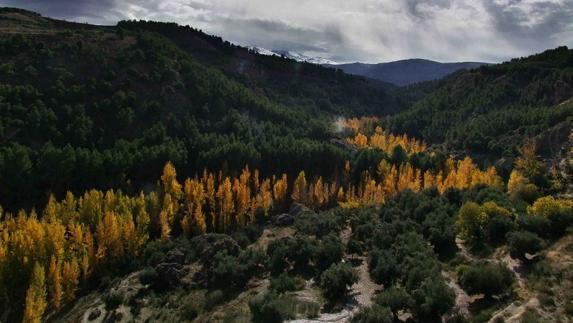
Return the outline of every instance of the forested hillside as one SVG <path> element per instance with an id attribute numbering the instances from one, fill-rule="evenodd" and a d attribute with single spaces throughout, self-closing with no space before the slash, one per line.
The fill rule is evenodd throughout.
<path id="1" fill-rule="evenodd" d="M 168 23 L 124 21 L 115 26 L 96 26 L 53 20 L 28 11 L 0 8 L 0 322 L 276 322 L 299 320 L 346 322 L 508 322 L 567 321 L 573 317 L 573 203 L 571 196 L 573 157 L 571 127 L 573 80 L 573 51 L 564 47 L 505 63 L 457 73 L 443 80 L 399 87 L 280 57 L 263 56 L 194 29 Z M 558 160 L 550 169 L 545 158 Z M 558 156 L 547 146 L 557 146 Z"/>
<path id="2" fill-rule="evenodd" d="M 78 192 L 92 187 L 117 188 L 133 193 L 154 180 L 166 160 L 172 161 L 190 175 L 205 168 L 238 171 L 247 163 L 263 172 L 295 172 L 302 168 L 311 174 L 330 175 L 348 159 L 348 153 L 328 142 L 335 132 L 334 121 L 338 116 L 388 113 L 402 109 L 405 105 L 384 86 L 313 65 L 258 55 L 192 29 L 171 24 L 123 22 L 117 27 L 99 27 L 55 21 L 29 12 L 3 8 L 0 12 L 0 58 L 0 92 L 1 118 L 0 203 L 8 208 L 30 206 L 30 202 L 46 200 L 49 192 L 62 196 L 66 189 Z"/>
<path id="3" fill-rule="evenodd" d="M 435 91 L 409 109 L 388 119 L 388 126 L 392 131 L 403 132 L 421 138 L 430 143 L 446 143 L 447 147 L 461 149 L 474 153 L 487 153 L 499 158 L 503 155 L 514 155 L 525 138 L 537 136 L 542 132 L 562 122 L 569 123 L 573 112 L 571 100 L 573 93 L 573 50 L 562 47 L 529 57 L 516 59 L 501 64 L 485 66 L 469 71 L 460 72 L 443 80 Z"/>

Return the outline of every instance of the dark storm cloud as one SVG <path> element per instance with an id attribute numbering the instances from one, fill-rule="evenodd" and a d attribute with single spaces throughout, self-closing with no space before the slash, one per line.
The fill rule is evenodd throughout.
<path id="1" fill-rule="evenodd" d="M 0 5 L 10 7 L 16 7 L 30 10 L 38 12 L 46 16 L 71 20 L 76 20 L 79 18 L 90 19 L 90 22 L 99 23 L 107 22 L 104 16 L 113 16 L 116 5 L 116 0 L 2 0 Z"/>
<path id="2" fill-rule="evenodd" d="M 413 57 L 420 57 L 446 61 L 460 60 L 497 61 L 516 56 L 522 56 L 560 45 L 573 45 L 573 0 L 363 0 L 359 1 L 335 0 L 96 0 L 0 0 L 0 5 L 18 7 L 33 10 L 52 17 L 102 24 L 115 24 L 118 20 L 134 18 L 176 22 L 197 27 L 236 43 L 273 49 L 286 49 L 343 61 L 363 61 L 374 62 Z"/>

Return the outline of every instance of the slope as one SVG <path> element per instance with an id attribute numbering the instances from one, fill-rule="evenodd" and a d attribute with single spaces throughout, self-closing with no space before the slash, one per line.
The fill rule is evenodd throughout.
<path id="1" fill-rule="evenodd" d="M 458 72 L 441 81 L 434 92 L 415 104 L 408 110 L 391 117 L 386 121 L 389 129 L 410 134 L 434 144 L 445 142 L 448 148 L 462 149 L 475 154 L 487 154 L 494 159 L 502 156 L 513 156 L 525 137 L 533 137 L 562 122 L 567 122 L 573 113 L 571 102 L 566 102 L 573 94 L 573 51 L 565 47 L 561 47 L 525 58 L 515 59 L 499 65 L 483 66 L 474 70 Z"/>
<path id="2" fill-rule="evenodd" d="M 311 174 L 330 174 L 347 159 L 347 152 L 329 143 L 333 133 L 332 122 L 336 116 L 396 111 L 400 103 L 380 85 L 370 85 L 369 81 L 307 64 L 294 64 L 289 60 L 263 57 L 188 28 L 169 24 L 123 23 L 118 27 L 102 27 L 53 20 L 25 10 L 0 8 L 0 204 L 7 209 L 43 204 L 51 192 L 61 197 L 67 189 L 77 193 L 91 187 L 121 189 L 125 192 L 136 192 L 155 181 L 155 176 L 167 160 L 172 160 L 185 174 L 192 175 L 207 167 L 211 169 L 239 170 L 247 163 L 263 172 L 293 172 L 303 168 Z M 151 30 L 177 30 L 172 39 Z M 236 70 L 238 61 L 244 62 L 245 70 Z"/>

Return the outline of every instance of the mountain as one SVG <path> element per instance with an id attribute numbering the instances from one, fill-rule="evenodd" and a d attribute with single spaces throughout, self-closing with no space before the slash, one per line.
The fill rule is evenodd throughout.
<path id="1" fill-rule="evenodd" d="M 559 135 L 553 134 L 555 144 L 566 141 L 573 116 L 572 102 L 573 90 L 573 50 L 563 46 L 542 53 L 522 58 L 517 58 L 501 64 L 482 66 L 476 69 L 461 71 L 438 81 L 435 89 L 427 96 L 408 109 L 387 119 L 387 125 L 390 130 L 401 132 L 424 139 L 427 143 L 444 144 L 450 148 L 495 156 L 494 160 L 502 155 L 511 156 L 516 154 L 517 149 L 526 138 L 536 136 L 560 124 L 565 125 Z"/>
<path id="2" fill-rule="evenodd" d="M 28 11 L 3 8 L 0 14 L 0 205 L 9 209 L 42 202 L 52 193 L 61 196 L 67 189 L 77 193 L 91 187 L 99 188 L 114 187 L 128 191 L 137 190 L 155 180 L 166 160 L 172 160 L 184 173 L 193 174 L 205 168 L 239 170 L 248 163 L 264 172 L 294 172 L 304 164 L 310 174 L 334 171 L 323 165 L 326 160 L 334 167 L 348 159 L 347 152 L 328 141 L 334 134 L 333 122 L 341 116 L 378 115 L 391 114 L 406 108 L 411 99 L 395 94 L 393 85 L 346 74 L 316 65 L 279 57 L 258 54 L 187 26 L 141 21 L 124 21 L 115 26 L 97 26 L 54 20 Z M 82 169 L 90 170 L 78 176 Z"/>
<path id="3" fill-rule="evenodd" d="M 421 82 L 436 80 L 462 69 L 474 69 L 488 63 L 473 62 L 443 63 L 422 59 L 406 59 L 387 63 L 371 64 L 360 63 L 340 64 L 336 65 L 328 64 L 324 66 L 340 69 L 347 73 L 380 80 L 400 86 L 408 85 Z"/>
<path id="4" fill-rule="evenodd" d="M 321 65 L 332 65 L 337 64 L 336 62 L 325 58 L 308 56 L 298 52 L 286 50 L 269 50 L 264 48 L 256 47 L 248 47 L 252 50 L 257 53 L 262 55 L 273 56 L 277 56 L 294 60 L 299 62 L 303 62 Z"/>

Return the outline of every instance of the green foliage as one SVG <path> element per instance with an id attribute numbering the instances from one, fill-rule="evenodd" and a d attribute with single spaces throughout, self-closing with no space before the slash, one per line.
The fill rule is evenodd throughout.
<path id="1" fill-rule="evenodd" d="M 249 305 L 253 318 L 253 322 L 258 322 L 262 323 L 271 322 L 269 323 L 277 322 L 281 322 L 287 319 L 292 319 L 294 315 L 293 305 L 294 301 L 290 296 L 284 295 L 280 296 L 271 292 L 271 293 L 260 294 L 254 297 L 250 300 Z"/>
<path id="2" fill-rule="evenodd" d="M 392 314 L 389 308 L 381 306 L 377 304 L 371 305 L 373 306 L 362 308 L 352 319 L 351 323 L 390 323 L 394 321 Z"/>
<path id="3" fill-rule="evenodd" d="M 544 247 L 544 242 L 537 234 L 525 231 L 518 231 L 508 234 L 508 245 L 511 257 L 519 258 L 526 261 L 526 253 L 533 255 L 540 251 Z"/>
<path id="4" fill-rule="evenodd" d="M 271 278 L 270 286 L 269 289 L 275 291 L 280 294 L 289 291 L 294 291 L 299 289 L 304 286 L 304 282 L 294 277 L 289 276 L 287 273 L 282 273 L 276 277 Z"/>
<path id="5" fill-rule="evenodd" d="M 105 305 L 106 310 L 110 311 L 115 309 L 119 307 L 124 301 L 124 295 L 117 291 L 113 290 L 102 296 L 102 299 Z"/>
<path id="6" fill-rule="evenodd" d="M 450 147 L 496 156 L 518 154 L 516 149 L 526 138 L 535 136 L 572 116 L 571 103 L 558 105 L 571 97 L 564 88 L 571 90 L 573 82 L 573 69 L 570 63 L 573 58 L 573 52 L 564 46 L 532 56 L 518 59 L 498 65 L 483 66 L 475 70 L 456 73 L 440 81 L 437 89 L 408 109 L 388 119 L 386 128 L 394 132 L 404 132 L 432 143 L 445 143 Z"/>
<path id="7" fill-rule="evenodd" d="M 513 272 L 504 265 L 485 262 L 480 262 L 469 267 L 461 273 L 459 278 L 460 284 L 468 294 L 474 295 L 477 294 L 483 294 L 487 297 L 507 293 L 511 291 L 511 287 L 515 279 Z"/>
<path id="8" fill-rule="evenodd" d="M 333 302 L 344 299 L 347 295 L 350 286 L 357 282 L 359 278 L 356 270 L 346 263 L 342 263 L 338 264 L 333 264 L 332 266 L 322 273 L 319 284 L 321 290 L 323 295 L 329 302 Z"/>

